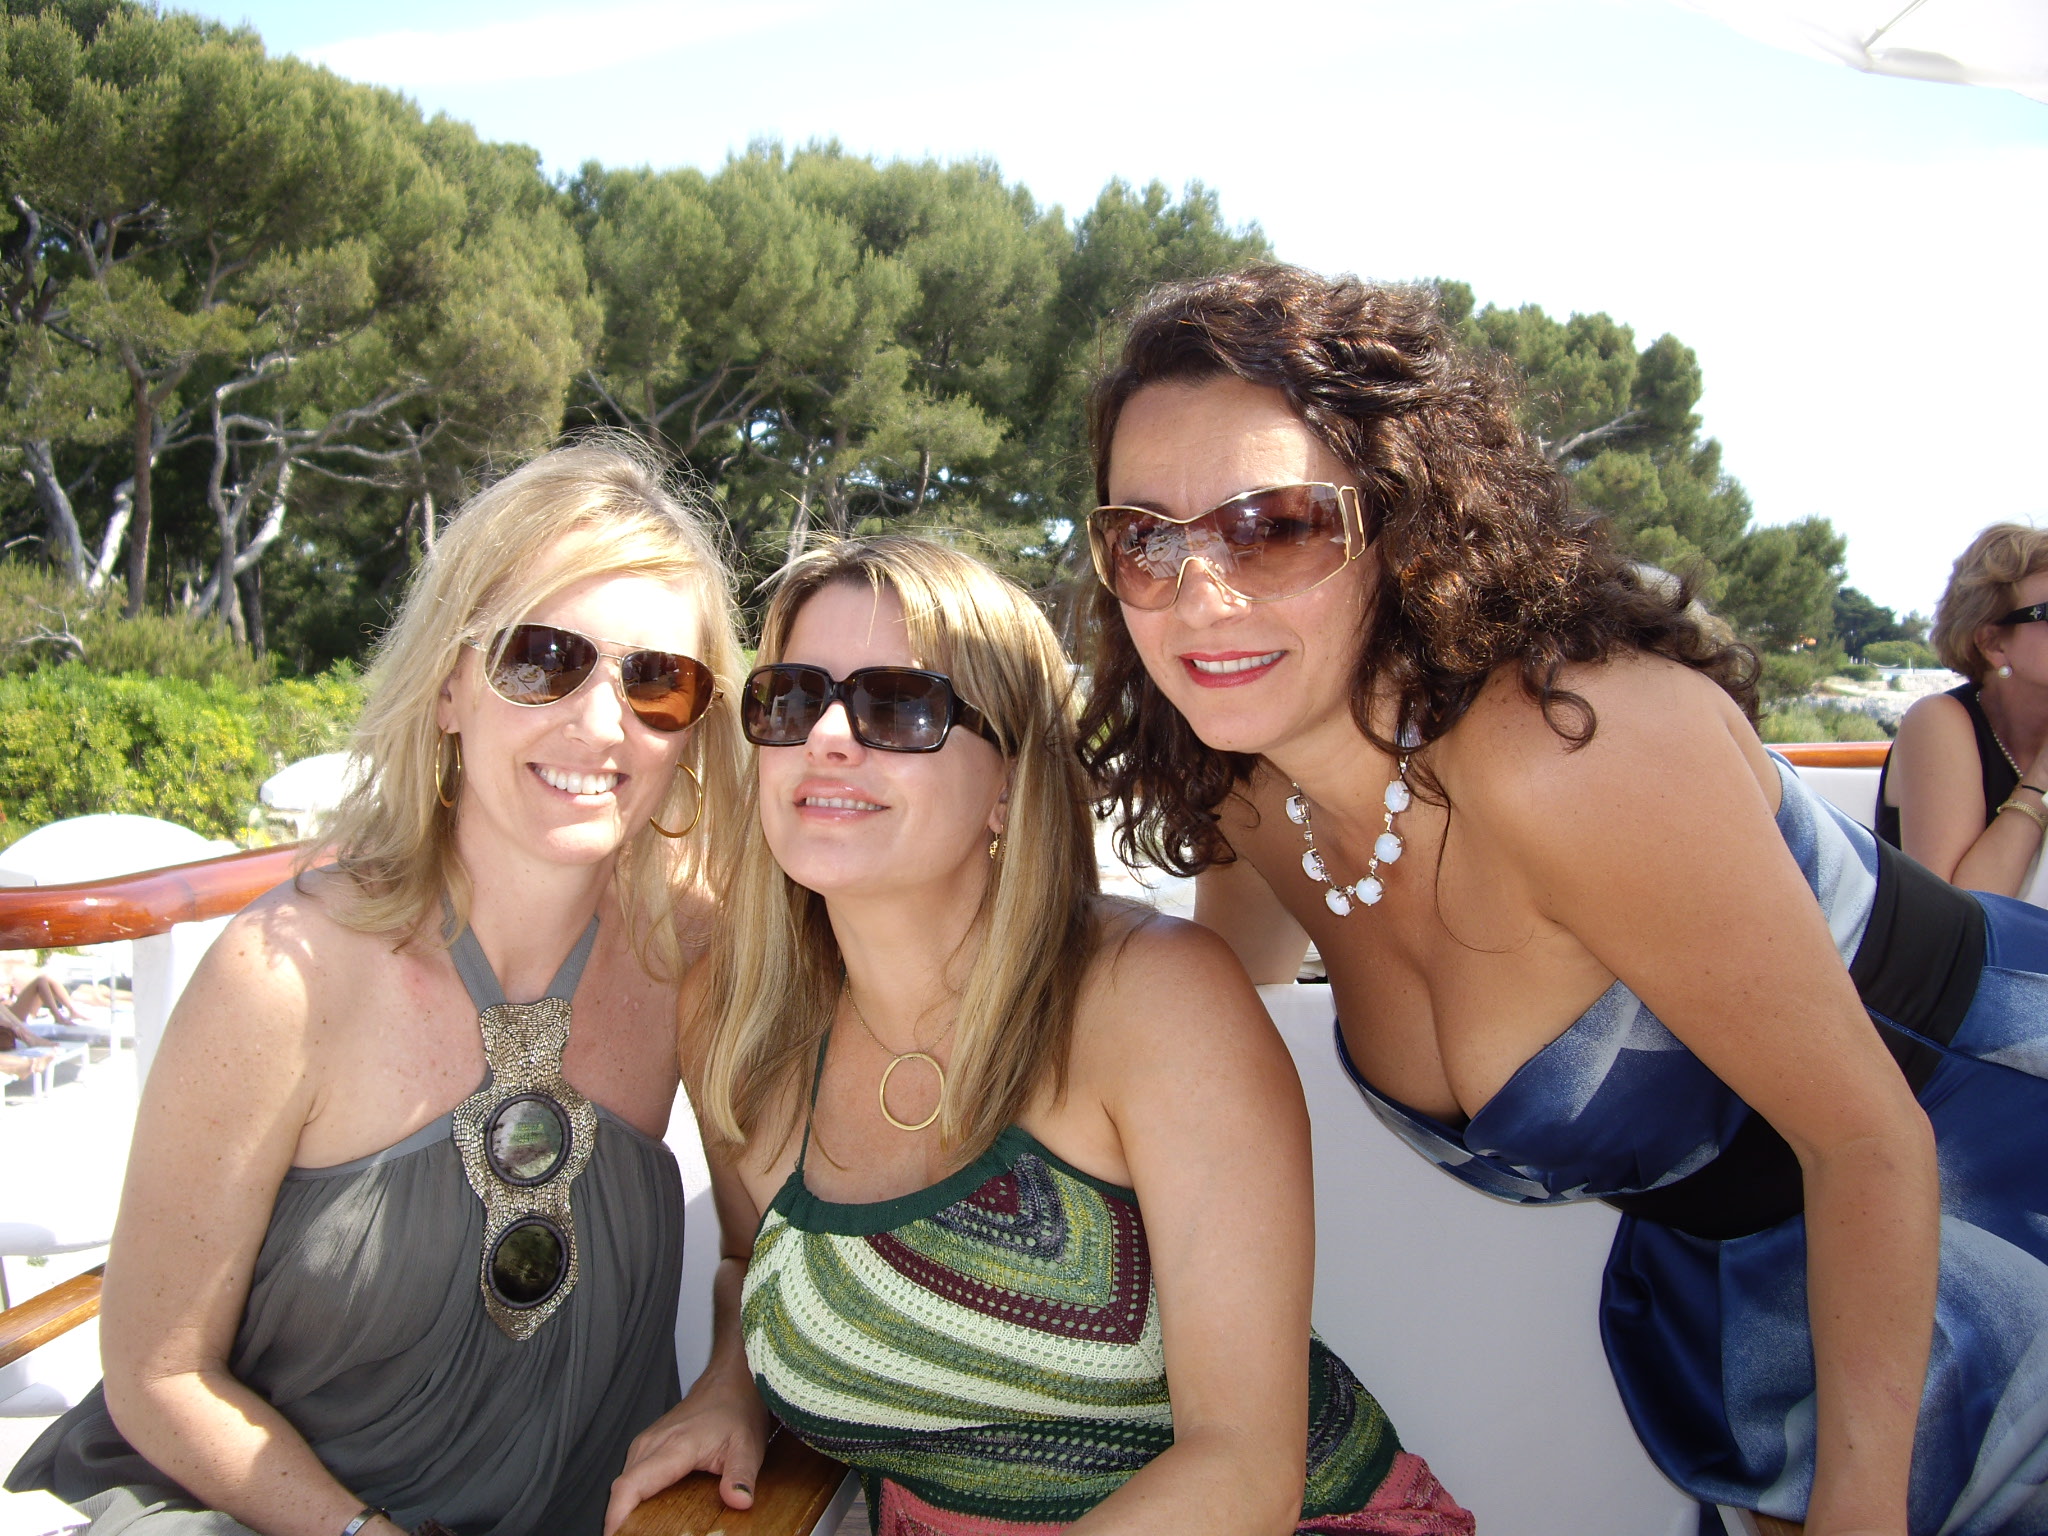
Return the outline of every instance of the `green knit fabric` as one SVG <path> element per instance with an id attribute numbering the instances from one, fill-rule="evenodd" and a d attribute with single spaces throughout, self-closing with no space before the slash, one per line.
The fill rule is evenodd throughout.
<path id="1" fill-rule="evenodd" d="M 893 1481 L 938 1509 L 1022 1524 L 1064 1523 L 1080 1517 L 1173 1442 L 1172 1419 L 1149 1255 L 1134 1194 L 1075 1170 L 1013 1126 L 974 1164 L 927 1190 L 892 1201 L 856 1206 L 819 1200 L 793 1172 L 762 1223 L 744 1288 L 743 1329 L 749 1360 L 766 1403 L 805 1442 L 861 1471 L 873 1506 L 880 1479 Z M 1362 1509 L 1389 1472 L 1400 1442 L 1376 1401 L 1321 1341 L 1311 1336 L 1307 1519 Z"/>

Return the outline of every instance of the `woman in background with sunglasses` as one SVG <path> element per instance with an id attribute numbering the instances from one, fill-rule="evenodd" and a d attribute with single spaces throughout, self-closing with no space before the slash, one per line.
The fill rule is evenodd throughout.
<path id="1" fill-rule="evenodd" d="M 1605 1198 L 1624 1211 L 1606 1278 L 1602 1329 L 1623 1402 L 1653 1459 L 1699 1499 L 1806 1521 L 1807 1533 L 2048 1531 L 2048 936 L 2048 913 L 1946 887 L 1822 804 L 1752 730 L 1754 658 L 1691 608 L 1679 583 L 1623 562 L 1519 426 L 1511 381 L 1457 346 L 1432 293 L 1266 268 L 1158 290 L 1139 306 L 1121 358 L 1094 393 L 1099 652 L 1081 733 L 1129 849 L 1198 880 L 1198 917 L 1230 940 L 1257 981 L 1288 981 L 1312 938 L 1334 989 L 1343 1056 L 1372 1112 L 1453 1176 L 1511 1202 Z"/>
<path id="2" fill-rule="evenodd" d="M 147 1080 L 105 1287 L 105 1386 L 54 1426 L 16 1468 L 10 1486 L 45 1486 L 97 1517 L 94 1529 L 156 1535 L 385 1536 L 404 1528 L 594 1536 L 630 1439 L 677 1398 L 672 1343 L 682 1236 L 680 1177 L 662 1140 L 677 1082 L 673 1027 L 676 986 L 704 941 L 707 830 L 736 804 L 740 732 L 713 679 L 738 677 L 725 575 L 708 525 L 638 459 L 605 445 L 549 453 L 479 494 L 443 532 L 380 648 L 353 748 L 365 771 L 330 832 L 333 862 L 264 897 L 231 922 L 184 993 Z"/>
<path id="3" fill-rule="evenodd" d="M 1960 887 L 2043 901 L 2038 865 L 2048 825 L 2048 572 L 2048 532 L 2010 523 L 1986 527 L 1957 560 L 1930 637 L 1942 663 L 1968 679 L 1954 690 L 1922 700 L 1907 711 L 1880 779 L 1878 833 L 1932 871 Z"/>
<path id="4" fill-rule="evenodd" d="M 694 1468 L 717 1470 L 727 1503 L 748 1506 L 772 1413 L 808 1443 L 860 1470 L 874 1528 L 886 1536 L 1039 1536 L 1058 1529 L 1236 1536 L 1304 1530 L 1447 1536 L 1472 1526 L 1355 1380 L 1308 1332 L 1312 1242 L 1306 1119 L 1293 1067 L 1228 949 L 1202 930 L 1103 904 L 1074 740 L 1068 668 L 1050 628 L 1025 594 L 964 555 L 915 539 L 883 537 L 813 552 L 779 578 L 741 709 L 758 747 L 758 819 L 748 821 L 712 959 L 685 984 L 684 1069 L 706 1133 L 725 1244 L 712 1363 L 681 1406 L 640 1441 L 614 1496 L 613 1527 L 634 1504 Z"/>

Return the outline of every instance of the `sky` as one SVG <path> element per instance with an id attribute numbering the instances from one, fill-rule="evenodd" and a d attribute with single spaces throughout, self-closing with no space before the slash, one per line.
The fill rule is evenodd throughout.
<path id="1" fill-rule="evenodd" d="M 2005 91 L 1870 76 L 1767 46 L 1667 0 L 1299 0 L 1268 7 L 1212 0 L 727 0 L 668 4 L 546 0 L 364 0 L 332 8 L 292 0 L 176 5 L 257 29 L 274 52 L 291 52 L 536 149 L 552 173 L 585 163 L 714 168 L 753 140 L 832 140 L 875 157 L 982 158 L 1077 218 L 1110 179 L 1210 186 L 1231 223 L 1258 223 L 1283 260 L 1375 278 L 1449 277 L 1472 284 L 1480 303 L 1611 313 L 1644 343 L 1670 331 L 1699 354 L 1706 384 L 1700 412 L 1764 524 L 1823 514 L 1848 536 L 1847 580 L 1894 610 L 1930 613 L 1963 546 L 1993 520 L 2048 522 L 2048 483 L 2037 454 L 2047 410 L 2048 105 Z"/>

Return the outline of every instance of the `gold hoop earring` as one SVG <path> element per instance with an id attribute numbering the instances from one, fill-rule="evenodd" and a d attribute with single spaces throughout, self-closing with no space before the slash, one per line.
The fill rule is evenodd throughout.
<path id="1" fill-rule="evenodd" d="M 442 735 L 443 748 L 437 761 L 436 782 L 437 799 L 444 808 L 454 809 L 456 802 L 455 793 L 449 788 L 450 768 L 448 747 L 452 742 L 454 790 L 460 789 L 463 767 L 460 740 L 460 733 L 444 731 Z"/>
<path id="2" fill-rule="evenodd" d="M 679 831 L 671 831 L 663 826 L 653 817 L 649 816 L 649 824 L 659 834 L 670 839 L 680 839 L 687 836 L 694 829 L 701 817 L 703 806 L 703 790 L 700 778 L 687 763 L 678 763 L 679 770 L 688 777 L 693 787 L 693 815 L 688 824 Z"/>

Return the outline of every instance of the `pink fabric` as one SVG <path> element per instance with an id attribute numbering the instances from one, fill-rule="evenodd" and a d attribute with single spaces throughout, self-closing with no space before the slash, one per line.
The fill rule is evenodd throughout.
<path id="1" fill-rule="evenodd" d="M 1472 1536 L 1476 1525 L 1472 1514 L 1457 1504 L 1419 1456 L 1400 1451 L 1367 1507 L 1354 1513 L 1303 1521 L 1296 1529 L 1303 1536 L 1335 1536 L 1339 1533 L 1376 1533 L 1380 1536 Z"/>
<path id="2" fill-rule="evenodd" d="M 1473 1514 L 1458 1505 L 1420 1457 L 1401 1451 L 1367 1507 L 1356 1512 L 1305 1520 L 1297 1528 L 1298 1536 L 1353 1536 L 1359 1532 L 1376 1536 L 1473 1536 L 1475 1525 Z M 882 1479 L 878 1527 L 879 1536 L 1055 1536 L 1066 1527 L 1058 1524 L 1024 1523 L 941 1510 L 889 1480 Z"/>

